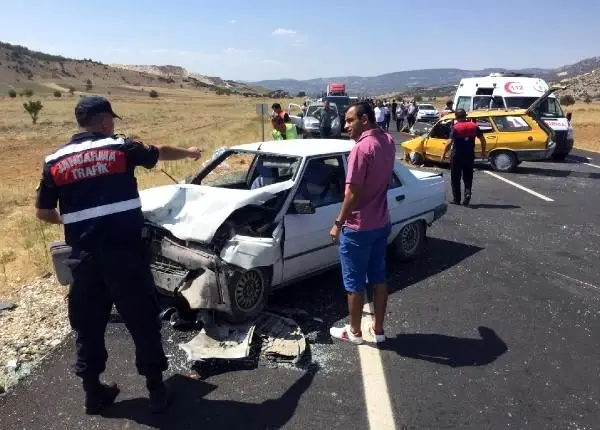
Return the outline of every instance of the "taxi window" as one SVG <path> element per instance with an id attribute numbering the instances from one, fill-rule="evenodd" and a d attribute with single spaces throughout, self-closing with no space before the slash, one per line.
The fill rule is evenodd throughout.
<path id="1" fill-rule="evenodd" d="M 510 132 L 527 131 L 532 129 L 523 118 L 516 116 L 503 116 L 501 117 L 494 117 L 493 120 L 497 127 L 500 132 Z"/>
<path id="2" fill-rule="evenodd" d="M 486 117 L 480 117 L 475 120 L 476 124 L 477 124 L 479 129 L 484 133 L 489 133 L 494 131 L 490 118 Z"/>

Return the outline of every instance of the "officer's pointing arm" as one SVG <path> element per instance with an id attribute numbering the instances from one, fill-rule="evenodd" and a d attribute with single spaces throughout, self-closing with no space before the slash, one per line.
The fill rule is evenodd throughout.
<path id="1" fill-rule="evenodd" d="M 196 160 L 201 157 L 202 153 L 199 149 L 195 147 L 191 147 L 187 149 L 178 148 L 169 146 L 158 146 L 159 152 L 159 160 L 164 161 L 170 161 L 183 159 L 188 158 L 192 158 Z"/>

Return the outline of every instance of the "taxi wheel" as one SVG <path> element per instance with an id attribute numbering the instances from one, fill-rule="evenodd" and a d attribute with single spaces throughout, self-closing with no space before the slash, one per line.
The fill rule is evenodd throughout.
<path id="1" fill-rule="evenodd" d="M 519 163 L 517 156 L 513 152 L 509 151 L 496 151 L 491 155 L 490 160 L 493 169 L 499 171 L 504 172 L 508 172 L 512 171 L 516 168 Z"/>

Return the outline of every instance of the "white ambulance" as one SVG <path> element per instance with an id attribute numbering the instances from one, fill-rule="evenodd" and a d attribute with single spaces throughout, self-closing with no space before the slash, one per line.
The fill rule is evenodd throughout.
<path id="1" fill-rule="evenodd" d="M 461 108 L 467 111 L 482 109 L 509 109 L 520 108 L 527 109 L 537 99 L 549 89 L 548 85 L 543 79 L 516 73 L 492 73 L 488 76 L 467 78 L 461 79 L 456 91 L 453 106 L 455 110 Z M 538 107 L 538 115 L 555 133 L 556 149 L 552 155 L 553 159 L 562 160 L 567 156 L 573 147 L 573 129 L 561 107 L 558 99 L 555 94 L 550 94 L 546 101 Z"/>

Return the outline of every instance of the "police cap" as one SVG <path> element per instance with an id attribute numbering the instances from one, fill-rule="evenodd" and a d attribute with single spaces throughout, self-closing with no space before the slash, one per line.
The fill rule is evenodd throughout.
<path id="1" fill-rule="evenodd" d="M 117 118 L 121 119 L 112 109 L 110 102 L 106 98 L 99 96 L 89 96 L 81 99 L 77 104 L 75 108 L 75 116 L 77 121 L 80 126 L 84 126 L 96 115 L 102 113 L 107 113 L 111 114 L 113 118 Z"/>

